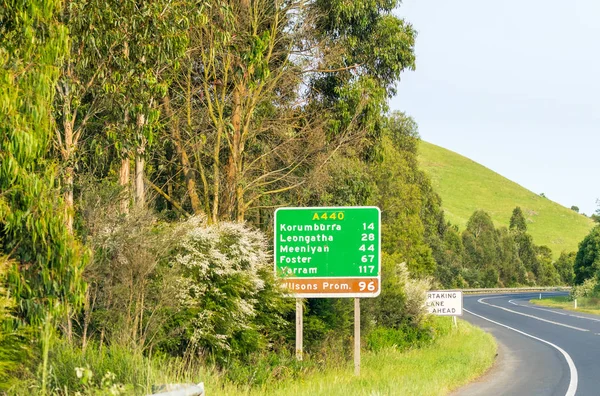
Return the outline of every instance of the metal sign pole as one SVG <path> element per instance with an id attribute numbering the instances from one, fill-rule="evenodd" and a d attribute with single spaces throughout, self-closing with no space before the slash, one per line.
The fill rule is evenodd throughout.
<path id="1" fill-rule="evenodd" d="M 354 311 L 355 315 L 354 330 L 354 355 L 355 375 L 360 377 L 360 363 L 361 359 L 360 354 L 361 345 L 360 338 L 360 305 L 359 298 L 354 298 Z"/>
<path id="2" fill-rule="evenodd" d="M 303 306 L 301 298 L 297 298 L 296 301 L 296 357 L 298 361 L 303 361 Z"/>

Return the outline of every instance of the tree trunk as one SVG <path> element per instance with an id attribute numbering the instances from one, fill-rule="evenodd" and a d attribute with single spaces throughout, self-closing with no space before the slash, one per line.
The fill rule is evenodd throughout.
<path id="1" fill-rule="evenodd" d="M 122 199 L 120 205 L 121 213 L 125 214 L 129 213 L 129 190 L 130 168 L 130 163 L 129 158 L 125 158 L 121 160 L 121 165 L 119 175 L 119 183 L 124 189 L 124 195 Z"/>
<path id="2" fill-rule="evenodd" d="M 88 341 L 88 332 L 89 326 L 91 319 L 91 313 L 93 304 L 90 303 L 90 288 L 93 287 L 90 283 L 89 286 L 86 290 L 85 299 L 83 309 L 83 325 L 81 346 L 83 353 L 86 350 Z"/>
<path id="3" fill-rule="evenodd" d="M 63 156 L 63 160 L 66 164 L 64 182 L 65 193 L 64 191 L 65 211 L 65 220 L 67 229 L 70 234 L 73 234 L 73 225 L 74 203 L 73 195 L 74 173 L 73 161 L 74 147 L 74 116 L 71 111 L 70 92 L 68 85 L 65 83 L 62 93 L 63 101 L 62 112 L 63 110 L 63 118 L 64 140 L 61 149 Z"/>
<path id="4" fill-rule="evenodd" d="M 143 207 L 145 204 L 145 200 L 144 179 L 143 181 L 144 173 L 144 168 L 145 160 L 142 154 L 137 153 L 135 160 L 135 201 L 137 207 Z"/>
<path id="5" fill-rule="evenodd" d="M 73 335 L 72 326 L 72 312 L 71 305 L 67 302 L 65 312 L 67 325 L 66 326 L 66 336 L 69 343 L 72 343 L 72 333 Z"/>
<path id="6" fill-rule="evenodd" d="M 193 212 L 197 215 L 202 213 L 201 204 L 196 188 L 196 181 L 194 171 L 182 141 L 178 120 L 174 118 L 174 115 L 170 106 L 170 101 L 167 95 L 164 99 L 165 106 L 167 114 L 172 120 L 171 125 L 173 140 L 177 151 L 180 157 L 186 181 L 187 194 L 189 195 Z"/>
<path id="7" fill-rule="evenodd" d="M 65 186 L 66 190 L 64 194 L 65 206 L 66 223 L 67 229 L 70 234 L 73 234 L 74 198 L 73 192 L 74 182 L 74 169 L 72 166 L 68 166 L 65 171 L 66 172 L 65 179 Z"/>
<path id="8" fill-rule="evenodd" d="M 142 138 L 142 143 L 140 143 L 136 151 L 135 162 L 135 201 L 137 207 L 144 207 L 145 205 L 144 173 L 145 158 L 144 160 L 145 148 L 145 140 L 146 139 Z M 136 126 L 139 133 L 143 135 L 143 128 L 145 124 L 145 117 L 143 113 L 138 113 L 136 121 Z"/>
<path id="9" fill-rule="evenodd" d="M 214 179 L 213 182 L 214 186 L 213 195 L 212 220 L 212 224 L 216 224 L 218 221 L 219 208 L 220 194 L 220 158 L 219 160 L 222 133 L 222 129 L 219 125 L 217 128 L 217 134 L 216 141 L 214 146 L 213 159 L 213 175 Z"/>
<path id="10" fill-rule="evenodd" d="M 239 213 L 236 209 L 236 201 L 239 209 L 238 195 L 239 179 L 240 145 L 241 141 L 241 114 L 242 110 L 241 101 L 242 90 L 241 87 L 235 87 L 233 94 L 232 124 L 233 130 L 233 134 L 231 143 L 229 159 L 227 171 L 227 207 L 225 212 L 230 220 L 239 217 Z"/>

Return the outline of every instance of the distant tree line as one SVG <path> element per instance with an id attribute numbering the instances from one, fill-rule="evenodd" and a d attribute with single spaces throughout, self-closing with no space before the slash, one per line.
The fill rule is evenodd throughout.
<path id="1" fill-rule="evenodd" d="M 553 260 L 552 252 L 548 247 L 535 245 L 531 236 L 527 231 L 527 223 L 521 207 L 516 207 L 513 211 L 508 227 L 495 227 L 489 214 L 481 210 L 474 212 L 467 223 L 465 230 L 461 232 L 454 226 L 440 227 L 437 235 L 429 239 L 434 249 L 437 265 L 436 277 L 445 287 L 506 287 L 539 285 L 550 286 L 573 283 L 573 254 L 562 253 L 558 260 Z"/>

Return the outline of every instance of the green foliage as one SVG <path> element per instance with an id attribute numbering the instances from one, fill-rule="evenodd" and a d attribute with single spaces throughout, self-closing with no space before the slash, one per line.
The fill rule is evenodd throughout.
<path id="1" fill-rule="evenodd" d="M 356 4 L 338 0 L 316 0 L 310 9 L 315 19 L 315 37 L 325 45 L 319 66 L 323 72 L 317 73 L 310 79 L 311 90 L 322 109 L 334 109 L 330 114 L 331 120 L 329 128 L 330 134 L 334 136 L 348 130 L 363 129 L 366 133 L 366 149 L 363 156 L 368 159 L 376 158 L 376 145 L 383 129 L 383 114 L 387 107 L 387 99 L 395 93 L 395 85 L 402 71 L 415 68 L 414 41 L 416 34 L 411 25 L 393 15 L 392 10 L 400 3 L 396 1 L 369 1 Z"/>
<path id="2" fill-rule="evenodd" d="M 488 266 L 495 266 L 497 263 L 497 251 L 498 239 L 495 228 L 490 216 L 485 212 L 480 210 L 473 213 L 467 224 L 467 227 L 462 236 L 463 244 L 465 251 L 465 257 L 466 263 L 469 267 L 477 269 L 484 269 Z M 495 281 L 494 284 L 485 287 L 491 287 L 495 286 Z"/>
<path id="3" fill-rule="evenodd" d="M 540 246 L 536 248 L 537 252 L 537 256 L 536 259 L 539 264 L 540 272 L 537 277 L 538 284 L 543 285 L 557 285 L 561 283 L 561 279 L 559 274 L 552 260 L 552 251 L 548 247 L 544 246 Z"/>
<path id="4" fill-rule="evenodd" d="M 581 285 L 586 279 L 594 278 L 600 269 L 600 226 L 597 226 L 586 236 L 580 244 L 575 258 L 574 267 L 574 273 L 575 277 L 574 282 L 577 285 Z"/>
<path id="5" fill-rule="evenodd" d="M 7 293 L 0 292 L 0 359 L 0 381 L 23 374 L 13 393 L 149 394 L 151 382 L 171 378 L 164 367 L 175 361 L 176 370 L 199 373 L 199 365 L 216 364 L 230 382 L 259 385 L 303 375 L 331 359 L 342 368 L 351 353 L 352 302 L 348 299 L 312 299 L 306 302 L 305 344 L 315 360 L 298 364 L 292 354 L 294 299 L 285 298 L 273 275 L 267 237 L 244 220 L 268 230 L 274 207 L 282 205 L 379 205 L 383 211 L 384 259 L 382 296 L 364 302 L 363 324 L 373 350 L 394 344 L 403 349 L 428 344 L 437 336 L 424 311 L 424 297 L 434 273 L 453 285 L 478 284 L 519 283 L 517 254 L 508 231 L 493 229 L 470 245 L 445 220 L 440 199 L 417 162 L 418 133 L 415 121 L 401 113 L 385 114 L 401 72 L 415 67 L 413 27 L 393 14 L 397 0 L 318 0 L 309 2 L 161 0 L 146 2 L 134 0 L 35 0 L 28 3 L 4 2 L 0 12 L 0 257 L 12 259 Z M 13 305 L 21 323 L 32 323 L 41 329 L 31 340 L 11 330 Z M 25 355 L 22 340 L 35 347 L 30 364 L 17 365 Z M 538 251 L 540 273 L 549 274 L 546 251 Z M 159 198 L 145 205 L 143 185 L 150 186 Z M 128 208 L 132 179 L 136 180 L 136 209 Z M 482 256 L 463 267 L 465 255 L 481 251 Z M 133 156 L 136 160 L 135 178 L 127 174 Z M 87 267 L 88 249 L 94 254 Z"/>
<path id="6" fill-rule="evenodd" d="M 14 376 L 19 367 L 19 364 L 25 361 L 30 352 L 27 345 L 27 341 L 23 330 L 15 330 L 13 326 L 15 318 L 12 313 L 16 304 L 14 299 L 6 288 L 8 274 L 10 265 L 9 260 L 0 255 L 0 391 L 5 390 L 14 382 Z"/>
<path id="7" fill-rule="evenodd" d="M 438 262 L 437 278 L 446 287 L 512 287 L 529 284 L 550 286 L 568 283 L 568 263 L 562 263 L 559 271 L 559 263 L 553 262 L 551 250 L 545 246 L 536 246 L 528 233 L 519 230 L 515 227 L 509 231 L 506 227 L 495 228 L 491 218 L 486 212 L 480 210 L 473 213 L 467 224 L 467 229 L 459 234 L 456 227 L 447 227 L 440 230 L 443 244 L 434 238 L 433 252 Z"/>
<path id="8" fill-rule="evenodd" d="M 416 276 L 433 275 L 436 266 L 430 246 L 426 242 L 425 236 L 426 230 L 425 225 L 429 223 L 432 215 L 429 211 L 430 197 L 433 193 L 429 187 L 429 181 L 418 168 L 416 151 L 418 136 L 415 124 L 413 120 L 401 113 L 394 113 L 389 118 L 387 123 L 386 134 L 382 142 L 383 161 L 371 165 L 371 174 L 376 187 L 369 202 L 382 210 L 382 220 L 383 250 L 390 254 L 398 253 L 407 264 L 409 271 Z M 439 203 L 434 202 L 433 206 Z"/>
<path id="9" fill-rule="evenodd" d="M 409 349 L 422 347 L 429 344 L 433 341 L 432 328 L 422 328 L 407 324 L 401 326 L 393 328 L 382 327 L 378 327 L 369 332 L 366 338 L 366 344 L 368 349 L 376 352 L 391 347 L 402 351 Z"/>
<path id="10" fill-rule="evenodd" d="M 489 213 L 496 226 L 509 226 L 509 219 L 516 206 L 520 207 L 526 219 L 528 232 L 532 237 L 535 244 L 551 247 L 555 260 L 562 251 L 575 251 L 579 243 L 594 225 L 593 221 L 532 192 L 465 157 L 453 152 L 426 142 L 420 142 L 419 147 L 419 164 L 431 179 L 432 185 L 442 198 L 446 218 L 462 231 L 473 212 L 480 209 Z"/>
<path id="11" fill-rule="evenodd" d="M 557 270 L 563 284 L 568 285 L 572 285 L 574 280 L 574 265 L 576 254 L 576 252 L 561 252 L 560 256 L 555 264 Z"/>
<path id="12" fill-rule="evenodd" d="M 496 346 L 492 336 L 466 322 L 459 321 L 458 328 L 452 330 L 452 321 L 447 318 L 434 318 L 433 325 L 437 334 L 444 334 L 435 339 L 433 343 L 422 348 L 402 352 L 394 348 L 385 348 L 376 353 L 368 351 L 362 354 L 361 369 L 361 376 L 354 375 L 349 364 L 341 366 L 328 367 L 310 376 L 302 377 L 297 380 L 258 390 L 255 394 L 266 395 L 322 395 L 341 396 L 353 394 L 418 395 L 436 395 L 447 394 L 450 390 L 457 389 L 485 371 L 492 366 L 496 352 Z"/>
<path id="13" fill-rule="evenodd" d="M 400 265 L 400 257 L 391 255 L 384 253 L 382 259 L 382 278 L 381 293 L 379 297 L 375 299 L 369 299 L 364 302 L 365 307 L 363 315 L 367 315 L 368 319 L 376 326 L 388 328 L 397 328 L 407 323 L 408 319 L 403 309 L 406 303 L 405 284 L 406 280 L 405 267 L 403 273 Z"/>
<path id="14" fill-rule="evenodd" d="M 84 59 L 92 59 L 99 54 L 102 58 L 97 82 L 101 91 L 97 93 L 104 101 L 108 113 L 109 123 L 106 133 L 119 155 L 133 155 L 137 148 L 137 154 L 143 154 L 154 141 L 154 130 L 158 125 L 160 99 L 164 97 L 169 87 L 168 72 L 179 63 L 187 47 L 189 23 L 197 18 L 202 9 L 202 5 L 192 1 L 172 3 L 165 0 L 140 3 L 132 0 L 122 1 L 94 1 L 88 2 L 74 2 L 70 8 L 72 17 L 78 24 L 73 31 L 78 32 L 83 24 L 86 29 L 79 38 L 81 51 L 85 51 Z"/>
<path id="15" fill-rule="evenodd" d="M 81 247 L 65 227 L 64 207 L 55 187 L 57 171 L 53 159 L 48 157 L 54 125 L 51 112 L 55 83 L 58 77 L 58 65 L 66 48 L 66 30 L 56 19 L 60 5 L 60 1 L 37 0 L 30 2 L 4 2 L 0 10 L 0 116 L 0 227 L 0 253 L 16 260 L 9 283 L 10 289 L 16 298 L 20 318 L 27 322 L 39 324 L 49 310 L 63 311 L 69 320 L 70 307 L 82 304 L 85 287 L 81 279 L 86 256 Z"/>
<path id="16" fill-rule="evenodd" d="M 580 210 L 578 206 L 573 205 L 570 209 L 576 212 L 577 213 L 579 213 L 579 209 Z"/>
<path id="17" fill-rule="evenodd" d="M 526 269 L 519 255 L 518 247 L 515 242 L 514 235 L 505 228 L 503 227 L 498 230 L 499 236 L 499 247 L 498 245 L 500 259 L 499 276 L 502 285 L 506 287 L 513 287 L 518 285 L 522 285 L 526 283 Z M 560 284 L 560 282 L 552 284 L 555 285 Z"/>
<path id="18" fill-rule="evenodd" d="M 511 231 L 522 232 L 527 232 L 527 225 L 525 217 L 520 207 L 517 206 L 513 211 L 510 219 L 509 228 Z"/>
<path id="19" fill-rule="evenodd" d="M 51 346 L 49 363 L 50 373 L 48 387 L 54 395 L 70 395 L 77 391 L 85 395 L 111 395 L 115 394 L 132 395 L 149 395 L 153 384 L 168 382 L 192 382 L 197 383 L 205 380 L 207 371 L 190 360 L 157 356 L 147 356 L 119 345 L 102 346 L 97 343 L 90 343 L 85 349 L 63 340 L 58 340 Z M 22 377 L 20 383 L 16 383 L 9 391 L 9 395 L 21 395 L 28 391 L 38 393 L 41 385 L 39 379 L 35 377 Z"/>
<path id="20" fill-rule="evenodd" d="M 536 251 L 532 236 L 526 233 L 516 233 L 514 236 L 515 241 L 518 251 L 519 257 L 521 261 L 525 267 L 528 273 L 528 281 L 533 282 L 537 276 L 538 277 L 540 273 L 540 269 Z"/>
<path id="21" fill-rule="evenodd" d="M 276 353 L 271 351 L 252 353 L 245 362 L 232 361 L 225 368 L 225 377 L 235 384 L 253 387 L 257 387 L 289 381 L 296 378 L 301 378 L 313 370 L 319 370 L 323 365 L 307 356 L 303 361 L 298 361 L 295 354 L 285 351 L 280 351 Z"/>
<path id="22" fill-rule="evenodd" d="M 364 300 L 363 316 L 366 330 L 370 327 L 379 328 L 400 329 L 408 325 L 414 328 L 418 332 L 425 328 L 424 324 L 426 317 L 424 306 L 426 293 L 432 286 L 429 279 L 412 279 L 405 263 L 401 261 L 401 254 L 389 255 L 384 252 L 382 260 L 382 288 L 380 296 L 375 299 Z"/>
<path id="23" fill-rule="evenodd" d="M 580 284 L 573 285 L 570 296 L 573 298 L 571 299 L 586 297 L 592 297 L 596 296 L 597 286 L 597 278 L 589 278 L 585 280 Z"/>
<path id="24" fill-rule="evenodd" d="M 461 236 L 456 226 L 450 226 L 442 230 L 441 235 L 435 233 L 429 242 L 432 247 L 433 254 L 437 263 L 435 277 L 444 287 L 451 288 L 463 288 L 469 285 L 463 276 L 463 260 L 464 248 Z"/>
<path id="25" fill-rule="evenodd" d="M 323 191 L 316 190 L 313 194 L 313 205 L 330 206 L 359 206 L 366 205 L 375 188 L 374 182 L 367 166 L 355 156 L 343 155 L 335 155 L 326 168 L 328 180 L 326 183 L 320 183 Z"/>

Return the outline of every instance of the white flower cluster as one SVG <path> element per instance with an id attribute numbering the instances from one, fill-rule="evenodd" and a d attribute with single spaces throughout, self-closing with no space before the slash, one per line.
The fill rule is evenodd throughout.
<path id="1" fill-rule="evenodd" d="M 248 328 L 255 314 L 256 296 L 264 287 L 264 282 L 260 277 L 260 271 L 270 267 L 271 258 L 268 252 L 267 241 L 264 235 L 259 231 L 251 229 L 244 224 L 227 222 L 211 225 L 206 224 L 202 218 L 195 217 L 184 223 L 185 231 L 174 263 L 179 266 L 181 275 L 177 282 L 179 303 L 185 308 L 196 312 L 193 324 L 192 342 L 199 345 L 226 350 L 230 349 L 229 341 L 234 333 Z"/>
<path id="2" fill-rule="evenodd" d="M 408 316 L 410 316 L 415 324 L 419 324 L 424 317 L 426 316 L 427 312 L 425 304 L 427 291 L 431 290 L 432 284 L 431 278 L 417 279 L 411 279 L 406 263 L 402 262 L 396 266 L 396 271 L 399 278 L 404 286 L 404 290 L 406 298 L 405 305 L 405 309 Z"/>

